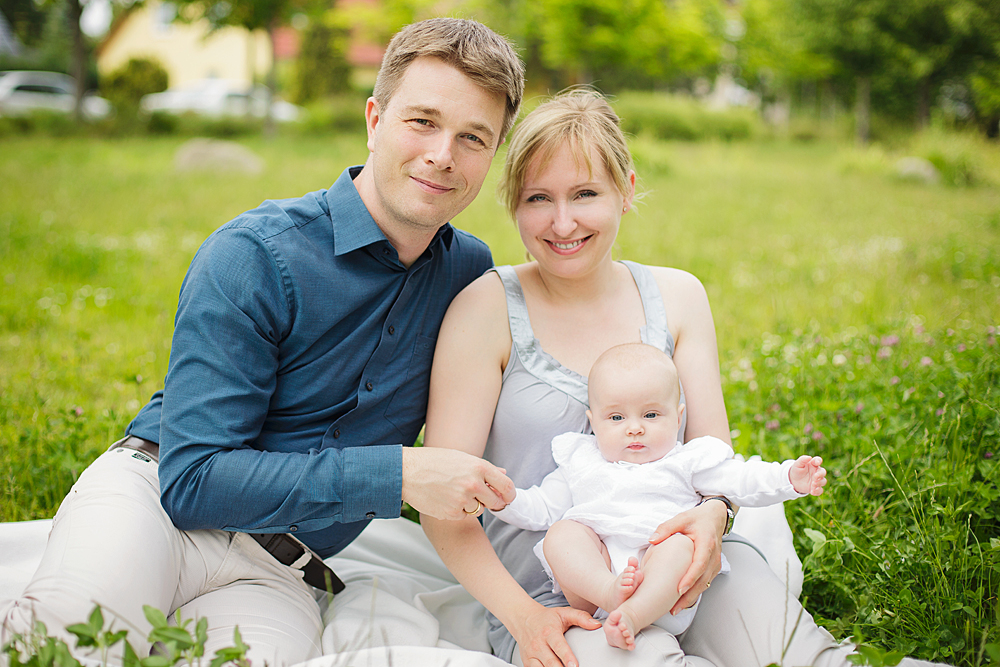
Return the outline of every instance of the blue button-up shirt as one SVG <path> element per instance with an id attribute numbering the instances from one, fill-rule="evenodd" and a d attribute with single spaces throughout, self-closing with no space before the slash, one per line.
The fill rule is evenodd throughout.
<path id="1" fill-rule="evenodd" d="M 413 444 L 425 419 L 431 360 L 441 320 L 453 296 L 493 264 L 485 243 L 446 224 L 408 270 L 369 214 L 352 182 L 361 167 L 346 170 L 330 189 L 287 200 L 267 201 L 216 230 L 199 249 L 182 285 L 164 391 L 157 392 L 129 426 L 127 433 L 160 443 L 161 503 L 178 528 L 257 532 L 291 532 L 325 557 L 339 551 L 358 535 L 370 519 L 398 517 L 401 509 L 401 446 Z"/>

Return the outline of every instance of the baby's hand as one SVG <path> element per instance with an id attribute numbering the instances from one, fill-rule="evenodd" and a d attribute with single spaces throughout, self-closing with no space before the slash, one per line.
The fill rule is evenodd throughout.
<path id="1" fill-rule="evenodd" d="M 822 458 L 805 455 L 798 458 L 789 470 L 789 479 L 795 491 L 801 494 L 821 495 L 826 482 L 826 470 L 821 466 Z"/>

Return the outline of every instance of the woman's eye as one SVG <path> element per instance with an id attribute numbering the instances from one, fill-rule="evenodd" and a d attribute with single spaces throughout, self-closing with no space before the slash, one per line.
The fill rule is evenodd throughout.
<path id="1" fill-rule="evenodd" d="M 545 199 L 543 195 L 532 195 L 526 199 L 526 202 L 532 203 L 544 201 Z"/>
<path id="2" fill-rule="evenodd" d="M 580 192 L 578 196 L 582 198 L 595 197 L 597 196 L 597 193 L 591 190 L 587 190 Z"/>

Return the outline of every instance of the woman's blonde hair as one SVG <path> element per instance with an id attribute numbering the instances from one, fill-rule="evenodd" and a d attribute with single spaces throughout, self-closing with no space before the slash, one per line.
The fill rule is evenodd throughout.
<path id="1" fill-rule="evenodd" d="M 540 167 L 544 167 L 559 147 L 568 143 L 593 175 L 592 151 L 597 153 L 619 191 L 626 196 L 631 190 L 629 174 L 633 169 L 633 162 L 625 136 L 620 127 L 620 119 L 602 94 L 589 88 L 574 88 L 561 93 L 537 107 L 522 120 L 512 134 L 503 170 L 498 187 L 498 196 L 513 220 L 523 188 L 528 165 L 538 156 L 541 160 Z"/>

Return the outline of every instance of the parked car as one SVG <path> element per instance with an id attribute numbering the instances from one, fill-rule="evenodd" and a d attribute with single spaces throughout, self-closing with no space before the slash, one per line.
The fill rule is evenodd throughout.
<path id="1" fill-rule="evenodd" d="M 46 110 L 69 114 L 74 110 L 76 81 L 71 77 L 61 73 L 38 71 L 0 71 L 0 116 L 14 116 L 25 115 L 35 110 Z M 108 116 L 111 112 L 111 105 L 107 100 L 92 94 L 88 94 L 83 98 L 83 115 L 90 119 L 100 119 Z"/>
<path id="2" fill-rule="evenodd" d="M 162 92 L 145 95 L 141 101 L 141 108 L 148 112 L 158 112 L 181 113 L 190 112 L 213 117 L 238 117 L 248 115 L 259 118 L 264 117 L 267 107 L 268 89 L 262 85 L 251 86 L 226 79 L 202 79 Z M 303 110 L 299 107 L 274 97 L 271 103 L 271 114 L 274 119 L 280 121 L 293 121 L 299 118 Z"/>

